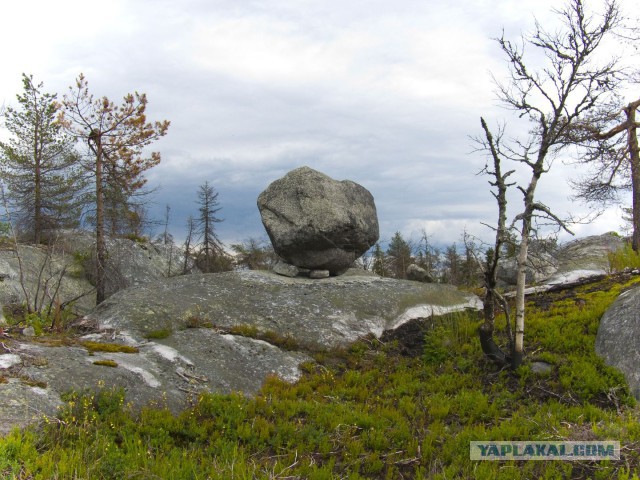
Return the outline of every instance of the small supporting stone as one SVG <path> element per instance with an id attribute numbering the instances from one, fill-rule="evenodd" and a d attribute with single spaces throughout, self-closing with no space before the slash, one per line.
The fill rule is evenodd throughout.
<path id="1" fill-rule="evenodd" d="M 314 279 L 318 279 L 327 278 L 331 275 L 330 274 L 329 270 L 311 270 L 309 274 L 309 278 Z"/>
<path id="2" fill-rule="evenodd" d="M 272 268 L 273 272 L 283 276 L 290 277 L 296 277 L 301 271 L 295 266 L 287 263 L 280 260 Z"/>

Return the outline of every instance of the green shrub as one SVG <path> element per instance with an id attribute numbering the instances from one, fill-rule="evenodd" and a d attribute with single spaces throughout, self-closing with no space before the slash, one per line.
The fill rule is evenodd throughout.
<path id="1" fill-rule="evenodd" d="M 623 247 L 614 252 L 609 252 L 608 254 L 609 268 L 611 272 L 620 272 L 626 269 L 635 269 L 640 268 L 640 253 L 634 251 L 630 243 L 626 243 Z"/>
<path id="2" fill-rule="evenodd" d="M 40 336 L 44 333 L 43 326 L 43 320 L 42 316 L 38 313 L 30 313 L 25 316 L 25 322 L 28 326 L 33 327 L 36 336 Z"/>
<path id="3" fill-rule="evenodd" d="M 172 329 L 168 327 L 167 328 L 163 328 L 147 332 L 144 336 L 145 338 L 150 340 L 155 339 L 161 339 L 168 338 L 172 333 Z"/>

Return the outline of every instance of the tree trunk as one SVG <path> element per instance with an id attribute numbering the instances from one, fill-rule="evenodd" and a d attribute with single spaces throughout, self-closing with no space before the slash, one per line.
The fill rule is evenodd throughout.
<path id="1" fill-rule="evenodd" d="M 523 356 L 524 332 L 525 306 L 526 270 L 528 254 L 529 233 L 530 227 L 529 220 L 525 217 L 523 220 L 523 226 L 521 238 L 521 242 L 519 247 L 517 261 L 517 279 L 515 303 L 516 316 L 515 321 L 514 343 L 512 355 L 512 368 L 515 369 L 519 367 L 522 362 Z"/>
<path id="2" fill-rule="evenodd" d="M 628 125 L 627 135 L 629 155 L 631 169 L 632 197 L 632 212 L 633 224 L 632 247 L 635 252 L 638 252 L 640 247 L 640 152 L 638 143 L 636 121 L 636 111 L 640 104 L 640 100 L 627 105 L 626 112 Z"/>
<path id="3" fill-rule="evenodd" d="M 483 352 L 493 361 L 501 366 L 512 362 L 511 357 L 503 352 L 494 341 L 493 336 L 495 325 L 495 311 L 496 301 L 499 296 L 496 291 L 498 266 L 507 232 L 506 222 L 507 216 L 507 202 L 506 195 L 507 187 L 506 180 L 513 172 L 502 174 L 500 157 L 493 137 L 484 119 L 480 119 L 494 163 L 494 172 L 489 172 L 495 177 L 495 182 L 490 182 L 491 185 L 497 187 L 497 191 L 494 195 L 498 205 L 498 220 L 493 255 L 488 259 L 484 274 L 485 294 L 483 301 L 484 324 L 479 328 L 479 338 Z M 505 303 L 504 308 L 509 334 L 509 342 L 513 351 L 514 342 L 511 335 L 510 320 L 508 312 L 508 307 Z"/>
<path id="4" fill-rule="evenodd" d="M 96 304 L 99 304 L 105 300 L 105 276 L 106 248 L 104 233 L 104 195 L 102 179 L 103 170 L 102 159 L 103 152 L 100 138 L 97 134 L 95 138 L 96 148 L 96 169 L 95 173 L 96 179 L 96 270 Z"/>
<path id="5" fill-rule="evenodd" d="M 42 199 L 41 176 L 41 166 L 40 151 L 38 147 L 39 137 L 39 132 L 38 125 L 36 125 L 34 139 L 34 160 L 35 164 L 34 181 L 34 233 L 33 231 L 35 245 L 40 244 L 41 240 L 42 226 Z"/>

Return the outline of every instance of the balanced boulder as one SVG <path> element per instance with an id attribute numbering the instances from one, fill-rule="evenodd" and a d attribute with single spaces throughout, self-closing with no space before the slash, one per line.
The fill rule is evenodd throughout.
<path id="1" fill-rule="evenodd" d="M 337 181 L 309 167 L 302 167 L 291 171 L 283 177 L 273 182 L 257 198 L 262 220 L 276 253 L 286 262 L 297 267 L 315 270 L 328 270 L 333 276 L 343 272 L 378 240 L 379 230 L 376 208 L 372 194 L 360 185 L 349 180 Z"/>

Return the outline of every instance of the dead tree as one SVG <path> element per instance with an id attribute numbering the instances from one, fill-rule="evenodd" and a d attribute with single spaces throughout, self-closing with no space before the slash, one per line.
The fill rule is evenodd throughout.
<path id="1" fill-rule="evenodd" d="M 616 58 L 601 63 L 594 57 L 604 39 L 620 25 L 621 16 L 615 0 L 606 3 L 603 12 L 598 16 L 586 12 L 582 0 L 570 0 L 564 9 L 557 11 L 562 27 L 549 32 L 536 22 L 533 34 L 523 35 L 520 42 L 514 43 L 501 36 L 497 41 L 507 61 L 509 76 L 505 82 L 496 81 L 499 100 L 509 109 L 528 122 L 529 134 L 527 139 L 516 139 L 504 143 L 499 151 L 491 152 L 491 133 L 484 123 L 486 147 L 496 163 L 512 162 L 523 169 L 529 181 L 515 186 L 522 195 L 522 210 L 513 217 L 509 228 L 516 229 L 520 240 L 517 250 L 517 282 L 516 289 L 514 346 L 511 353 L 511 367 L 516 368 L 521 364 L 524 352 L 525 290 L 526 272 L 530 241 L 541 223 L 549 222 L 571 233 L 565 222 L 536 198 L 536 189 L 543 175 L 550 171 L 553 161 L 567 146 L 575 145 L 571 127 L 595 111 L 612 96 L 618 84 L 616 80 L 618 72 Z M 532 50 L 539 53 L 546 63 L 540 68 L 534 68 L 527 55 Z M 501 174 L 493 173 L 499 188 Z M 497 250 L 493 253 L 497 258 L 501 252 Z"/>
<path id="2" fill-rule="evenodd" d="M 608 109 L 600 112 L 576 126 L 576 140 L 582 146 L 580 163 L 593 167 L 590 174 L 572 183 L 577 192 L 577 197 L 601 205 L 608 202 L 618 200 L 618 193 L 623 190 L 632 190 L 632 248 L 638 253 L 640 246 L 640 151 L 638 143 L 637 130 L 640 124 L 635 117 L 640 106 L 640 98 L 620 108 Z"/>
<path id="3" fill-rule="evenodd" d="M 483 301 L 483 311 L 484 321 L 479 330 L 480 343 L 484 353 L 492 360 L 500 365 L 511 364 L 514 342 L 510 329 L 510 311 L 507 302 L 497 290 L 497 278 L 498 266 L 505 243 L 509 240 L 507 224 L 507 188 L 516 184 L 507 182 L 507 178 L 513 174 L 516 170 L 510 170 L 502 174 L 500 146 L 502 135 L 502 129 L 495 140 L 485 121 L 482 117 L 481 124 L 485 136 L 483 140 L 478 140 L 481 148 L 489 153 L 492 166 L 487 163 L 482 171 L 494 178 L 488 182 L 496 190 L 491 192 L 497 203 L 498 209 L 498 221 L 495 227 L 495 239 L 493 247 L 487 251 L 483 278 L 485 290 Z M 509 328 L 509 339 L 510 347 L 508 353 L 503 352 L 494 341 L 496 307 L 498 304 L 503 308 Z"/>

